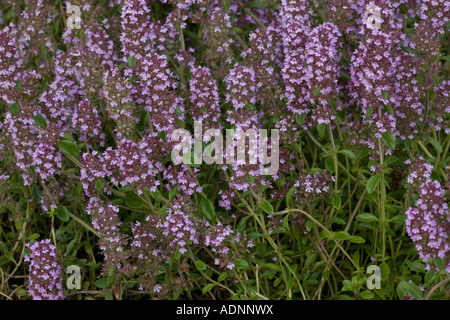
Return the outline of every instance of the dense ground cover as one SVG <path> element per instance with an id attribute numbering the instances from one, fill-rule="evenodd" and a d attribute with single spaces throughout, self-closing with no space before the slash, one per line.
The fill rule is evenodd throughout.
<path id="1" fill-rule="evenodd" d="M 410 0 L 316 0 L 238 0 L 72 0 L 0 0 L 0 299 L 448 299 L 450 292 L 450 219 L 448 205 L 450 185 L 450 46 L 449 35 L 450 1 Z M 226 162 L 219 138 L 204 135 L 208 128 L 224 134 L 230 129 L 245 131 L 268 129 L 270 163 Z M 173 156 L 178 143 L 177 132 L 190 133 L 186 140 L 205 150 L 204 162 Z M 265 139 L 248 140 L 248 157 L 263 150 Z M 207 164 L 206 153 L 214 148 L 214 163 Z M 268 174 L 264 169 L 269 163 L 278 169 Z M 203 135 L 193 129 L 200 121 Z"/>

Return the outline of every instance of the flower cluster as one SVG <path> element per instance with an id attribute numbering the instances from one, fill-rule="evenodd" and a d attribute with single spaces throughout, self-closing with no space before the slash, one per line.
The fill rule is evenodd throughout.
<path id="1" fill-rule="evenodd" d="M 409 159 L 405 161 L 405 165 L 409 165 L 409 173 L 407 177 L 407 183 L 417 192 L 420 190 L 421 186 L 425 183 L 431 182 L 431 175 L 433 168 L 431 164 L 426 163 L 422 157 L 417 156 L 412 163 Z"/>
<path id="2" fill-rule="evenodd" d="M 56 143 L 61 135 L 60 129 L 54 124 L 50 124 L 45 132 L 40 134 L 39 142 L 36 147 L 32 155 L 33 162 L 32 163 L 36 168 L 36 173 L 38 173 L 42 180 L 47 180 L 55 175 L 55 174 L 62 166 L 62 155 L 61 151 L 56 148 Z"/>
<path id="3" fill-rule="evenodd" d="M 193 168 L 195 169 L 191 171 L 189 167 L 183 164 L 181 166 L 175 166 L 169 165 L 164 172 L 164 177 L 167 181 L 166 188 L 170 190 L 175 187 L 181 192 L 186 195 L 191 195 L 196 192 L 200 193 L 202 190 L 201 186 L 199 186 L 196 180 L 196 173 L 200 170 Z"/>
<path id="4" fill-rule="evenodd" d="M 323 196 L 327 194 L 330 188 L 330 183 L 333 179 L 327 171 L 323 171 L 321 172 L 317 172 L 313 175 L 309 174 L 304 176 L 300 176 L 294 185 L 295 189 L 295 193 L 294 195 L 295 199 L 299 204 L 306 205 L 310 204 L 315 198 Z"/>
<path id="5" fill-rule="evenodd" d="M 450 11 L 450 2 L 446 1 L 426 0 L 422 0 L 420 9 L 421 15 L 421 19 L 427 20 L 438 33 L 444 33 L 444 27 L 446 22 L 450 21 L 449 15 Z"/>
<path id="6" fill-rule="evenodd" d="M 124 61 L 127 62 L 128 57 L 133 56 L 139 60 L 147 56 L 152 50 L 151 44 L 147 43 L 152 39 L 149 15 L 150 9 L 148 8 L 145 0 L 129 0 L 131 1 L 126 1 L 121 13 L 121 21 L 122 33 L 120 39 L 122 46 L 122 50 L 124 54 Z"/>
<path id="7" fill-rule="evenodd" d="M 434 128 L 437 131 L 442 131 L 449 135 L 450 131 L 450 120 L 447 115 L 450 114 L 450 80 L 442 82 L 439 87 L 435 88 L 435 93 L 436 97 L 431 105 L 431 109 L 433 112 L 433 116 L 427 117 L 429 126 Z"/>
<path id="8" fill-rule="evenodd" d="M 210 127 L 215 123 L 216 123 L 220 115 L 218 88 L 216 82 L 212 77 L 211 72 L 207 67 L 198 67 L 194 66 L 192 69 L 192 76 L 189 83 L 192 106 L 190 111 L 192 116 L 195 121 L 208 121 Z"/>
<path id="9" fill-rule="evenodd" d="M 149 158 L 146 152 L 142 150 L 140 145 L 130 140 L 122 139 L 116 149 L 110 147 L 106 150 L 102 158 L 102 166 L 103 170 L 110 179 L 113 185 L 119 186 L 135 185 L 138 194 L 142 193 L 144 188 L 149 190 L 154 191 L 159 184 L 159 180 L 155 180 L 155 176 L 158 171 Z M 147 148 L 147 153 L 149 149 Z"/>
<path id="10" fill-rule="evenodd" d="M 231 270 L 234 266 L 231 262 L 227 256 L 230 249 L 225 243 L 225 240 L 233 235 L 234 231 L 232 230 L 231 226 L 224 226 L 220 222 L 215 225 L 213 230 L 208 230 L 204 232 L 204 234 L 199 237 L 200 239 L 199 241 L 200 245 L 204 245 L 211 248 L 212 252 L 217 254 L 220 256 L 215 258 L 214 263 L 216 265 L 222 265 Z M 204 221 L 205 228 L 210 226 L 208 221 Z"/>
<path id="11" fill-rule="evenodd" d="M 266 104 L 267 113 L 276 112 L 277 100 L 279 100 L 282 89 L 281 68 L 283 61 L 282 45 L 280 37 L 279 25 L 275 22 L 268 26 L 266 30 L 257 29 L 249 35 L 249 49 L 242 52 L 243 64 L 248 66 L 254 70 L 255 74 L 255 79 L 258 89 L 258 99 L 260 103 Z"/>
<path id="12" fill-rule="evenodd" d="M 64 298 L 62 287 L 61 267 L 57 260 L 56 247 L 52 244 L 51 244 L 49 239 L 38 241 L 32 244 L 28 243 L 27 247 L 31 254 L 25 256 L 24 260 L 30 264 L 29 266 L 30 270 L 28 277 L 28 291 L 32 296 L 33 300 L 63 300 Z"/>
<path id="13" fill-rule="evenodd" d="M 105 261 L 103 265 L 105 272 L 109 272 L 111 265 L 115 270 L 119 270 L 125 273 L 126 269 L 123 263 L 126 257 L 125 254 L 125 248 L 126 240 L 125 235 L 120 232 L 119 228 L 121 224 L 121 221 L 118 215 L 118 207 L 94 197 L 92 197 L 86 209 L 87 213 L 92 216 L 92 225 L 98 233 L 100 238 L 99 246 L 105 257 Z"/>
<path id="14" fill-rule="evenodd" d="M 312 110 L 311 121 L 309 124 L 315 126 L 322 123 L 328 124 L 335 119 L 336 100 L 338 93 L 338 79 L 340 71 L 338 64 L 340 57 L 340 52 L 341 45 L 340 40 L 341 34 L 336 26 L 331 23 L 325 23 L 313 29 L 310 34 L 305 46 L 303 73 L 302 80 L 303 84 L 302 95 L 300 102 L 303 107 L 301 113 L 305 113 L 311 103 L 318 106 Z"/>
<path id="15" fill-rule="evenodd" d="M 102 124 L 98 113 L 95 107 L 91 104 L 89 100 L 82 100 L 75 109 L 74 113 L 72 117 L 72 124 L 73 128 L 79 128 L 78 132 L 80 133 L 80 140 L 87 142 L 88 138 L 92 141 L 98 140 L 100 146 L 104 146 L 105 135 L 101 128 Z"/>
<path id="16" fill-rule="evenodd" d="M 415 244 L 421 258 L 425 261 L 438 257 L 445 260 L 447 272 L 450 272 L 450 261 L 448 258 L 450 254 L 450 225 L 448 204 L 444 195 L 444 189 L 439 182 L 431 178 L 433 166 L 425 162 L 422 157 L 418 157 L 412 162 L 407 159 L 406 164 L 410 165 L 410 172 L 407 178 L 407 182 L 418 194 L 419 198 L 416 202 L 414 207 L 410 207 L 405 213 L 407 217 L 406 222 L 406 231 Z"/>
<path id="17" fill-rule="evenodd" d="M 417 208 L 410 208 L 404 213 L 407 215 L 406 224 L 406 231 L 415 244 L 420 256 L 423 261 L 429 261 L 431 257 L 445 259 L 446 272 L 450 272 L 450 261 L 448 257 L 450 256 L 450 222 L 448 218 L 449 214 L 449 209 L 444 197 L 444 190 L 438 181 L 432 181 L 422 184 L 419 195 L 419 200 L 416 201 Z"/>
<path id="18" fill-rule="evenodd" d="M 118 68 L 114 68 L 109 71 L 106 71 L 103 78 L 103 83 L 102 94 L 106 101 L 106 109 L 110 118 L 114 120 L 116 124 L 116 129 L 120 135 L 126 135 L 130 134 L 136 122 L 136 107 L 133 101 L 130 93 L 131 91 L 131 84 L 119 74 Z"/>
<path id="19" fill-rule="evenodd" d="M 175 90 L 177 86 L 172 73 L 169 69 L 167 63 L 167 57 L 163 55 L 159 55 L 155 54 L 143 60 L 137 71 L 140 81 L 136 91 L 137 99 L 137 103 L 144 105 L 145 109 L 150 113 L 153 125 L 156 131 L 164 131 L 169 133 L 176 128 L 176 118 L 183 119 L 184 110 L 184 106 L 181 99 Z"/>
<path id="20" fill-rule="evenodd" d="M 19 228 L 14 222 L 28 221 L 22 232 L 49 232 L 34 223 L 49 218 L 43 213 L 50 211 L 53 229 L 68 224 L 64 210 L 72 206 L 71 216 L 93 225 L 82 230 L 99 236 L 94 239 L 76 231 L 79 243 L 97 244 L 104 257 L 102 275 L 108 278 L 107 285 L 126 277 L 129 285 L 111 287 L 113 295 L 128 294 L 133 284 L 159 298 L 173 297 L 205 284 L 203 280 L 186 277 L 200 257 L 213 273 L 234 269 L 237 258 L 262 265 L 264 277 L 289 281 L 266 263 L 268 259 L 299 268 L 292 273 L 304 275 L 306 298 L 340 290 L 335 283 L 322 281 L 314 294 L 310 288 L 319 272 L 329 272 L 334 280 L 348 264 L 347 255 L 337 264 L 317 264 L 308 276 L 303 268 L 317 259 L 327 259 L 329 247 L 309 243 L 317 236 L 307 232 L 306 211 L 333 233 L 352 212 L 392 211 L 400 203 L 413 203 L 406 213 L 406 231 L 419 252 L 419 257 L 431 266 L 433 259 L 443 259 L 449 271 L 449 227 L 447 190 L 450 186 L 448 163 L 450 124 L 450 89 L 447 42 L 450 7 L 449 0 L 327 0 L 235 1 L 205 0 L 76 0 L 70 2 L 35 0 L 19 1 L 3 0 L 0 17 L 0 211 L 13 215 L 5 224 L 6 241 L 16 241 L 8 235 Z M 55 248 L 46 240 L 31 245 L 30 292 L 34 298 L 62 298 Z M 226 160 L 220 164 L 176 164 L 175 150 L 181 145 L 172 134 L 181 128 L 195 134 L 183 137 L 190 145 L 199 138 L 198 121 L 210 133 L 235 133 L 232 144 L 204 133 L 200 146 L 205 155 L 214 148 L 214 159 Z M 234 287 L 229 292 L 242 293 L 238 283 L 252 285 L 250 267 L 242 276 L 240 271 L 220 282 Z M 65 7 L 73 4 L 81 9 L 81 29 L 68 28 Z M 280 130 L 280 145 L 261 137 L 253 139 L 259 129 Z M 349 218 L 346 232 L 367 236 L 372 224 L 360 224 L 348 229 L 357 219 Z M 358 251 L 376 257 L 387 253 L 377 234 L 373 252 Z M 257 290 L 262 295 L 284 294 L 269 282 Z M 268 154 L 277 162 L 277 171 L 266 174 Z M 71 228 L 56 233 L 56 241 L 64 241 Z M 408 242 L 401 240 L 397 258 L 401 259 Z M 408 156 L 409 173 L 397 164 Z M 400 222 L 386 233 L 399 235 Z M 217 286 L 209 294 L 229 294 Z M 375 182 L 379 197 L 370 194 Z M 227 151 L 217 147 L 220 142 L 226 142 Z M 365 187 L 365 196 L 354 201 Z M 288 290 L 291 299 L 299 290 Z M 335 197 L 330 200 L 332 180 Z M 297 235 L 305 235 L 297 246 Z M 274 214 L 260 215 L 261 209 Z"/>
<path id="21" fill-rule="evenodd" d="M 22 61 L 19 57 L 16 47 L 16 43 L 7 33 L 0 30 L 0 96 L 6 103 L 11 104 L 17 102 L 18 99 L 17 96 L 16 84 L 20 79 L 22 75 Z"/>
<path id="22" fill-rule="evenodd" d="M 239 127 L 247 128 L 258 123 L 258 114 L 252 109 L 245 106 L 248 104 L 256 104 L 258 88 L 256 81 L 255 71 L 251 67 L 247 67 L 239 65 L 235 65 L 228 75 L 226 76 L 225 81 L 227 85 L 227 90 L 226 101 L 232 104 L 234 110 L 230 110 L 227 119 L 228 122 Z"/>
<path id="23" fill-rule="evenodd" d="M 160 222 L 159 227 L 164 228 L 163 235 L 171 239 L 170 246 L 179 248 L 179 252 L 183 253 L 187 251 L 186 247 L 190 241 L 195 244 L 199 242 L 196 236 L 196 230 L 194 226 L 194 222 L 190 218 L 183 210 L 180 204 L 176 203 L 172 207 L 167 209 L 168 214 L 164 222 Z"/>

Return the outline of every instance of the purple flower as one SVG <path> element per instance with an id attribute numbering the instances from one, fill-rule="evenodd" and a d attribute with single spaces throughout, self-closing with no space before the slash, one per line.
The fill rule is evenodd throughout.
<path id="1" fill-rule="evenodd" d="M 449 209 L 447 204 L 444 199 L 444 191 L 439 182 L 433 181 L 422 184 L 419 196 L 419 200 L 416 201 L 417 208 L 410 207 L 405 213 L 407 217 L 406 222 L 406 230 L 408 235 L 415 244 L 420 256 L 423 261 L 428 262 L 430 258 L 434 258 L 438 257 L 445 260 L 446 271 L 450 273 L 450 232 Z"/>
<path id="2" fill-rule="evenodd" d="M 192 69 L 192 76 L 189 82 L 192 106 L 190 110 L 194 121 L 204 121 L 206 120 L 210 123 L 216 123 L 220 115 L 218 87 L 215 81 L 212 77 L 210 70 L 205 67 L 198 67 L 194 66 Z"/>
<path id="3" fill-rule="evenodd" d="M 118 215 L 119 208 L 92 196 L 86 209 L 87 213 L 92 216 L 92 224 L 94 228 L 98 233 L 100 238 L 98 245 L 103 252 L 105 259 L 103 266 L 103 270 L 107 273 L 109 271 L 109 267 L 112 265 L 116 271 L 124 271 L 126 255 L 124 254 L 126 242 L 126 236 L 120 232 L 119 228 L 122 223 Z"/>
<path id="4" fill-rule="evenodd" d="M 124 61 L 127 62 L 128 57 L 133 56 L 139 60 L 143 59 L 148 54 L 152 51 L 151 44 L 147 43 L 152 37 L 150 25 L 151 25 L 149 13 L 150 11 L 145 0 L 130 0 L 125 2 L 125 4 L 122 9 L 121 16 L 121 24 L 122 32 L 120 38 L 122 45 L 122 51 L 124 55 Z"/>
<path id="5" fill-rule="evenodd" d="M 80 140 L 88 143 L 89 138 L 91 143 L 97 140 L 100 146 L 104 146 L 105 135 L 102 131 L 102 124 L 96 108 L 91 104 L 89 100 L 83 99 L 77 106 L 72 117 L 72 124 L 73 128 L 78 128 L 80 133 Z"/>
<path id="6" fill-rule="evenodd" d="M 31 251 L 29 255 L 25 256 L 24 260 L 29 263 L 30 273 L 29 271 L 28 279 L 29 283 L 27 289 L 34 300 L 63 300 L 64 298 L 62 287 L 61 267 L 57 261 L 56 248 L 53 244 L 51 244 L 49 239 L 38 241 L 33 244 L 27 244 L 27 248 Z"/>
<path id="7" fill-rule="evenodd" d="M 180 252 L 183 253 L 187 252 L 186 246 L 188 245 L 188 241 L 192 241 L 194 243 L 198 243 L 198 240 L 196 236 L 196 230 L 194 226 L 194 223 L 191 219 L 183 210 L 180 204 L 176 203 L 166 210 L 168 214 L 165 219 L 159 223 L 159 227 L 163 228 L 163 235 L 171 239 L 170 245 L 173 247 L 178 247 Z"/>
<path id="8" fill-rule="evenodd" d="M 16 82 L 20 80 L 22 73 L 22 60 L 20 59 L 16 49 L 16 43 L 6 32 L 0 31 L 0 98 L 6 101 L 9 105 L 18 101 L 18 91 L 16 88 Z"/>
<path id="9" fill-rule="evenodd" d="M 227 85 L 226 102 L 230 102 L 234 109 L 235 110 L 230 110 L 227 119 L 228 122 L 239 127 L 249 127 L 257 124 L 261 115 L 255 111 L 247 108 L 245 104 L 256 104 L 257 102 L 258 87 L 256 81 L 256 76 L 253 68 L 236 64 L 234 67 L 226 77 L 225 81 Z"/>

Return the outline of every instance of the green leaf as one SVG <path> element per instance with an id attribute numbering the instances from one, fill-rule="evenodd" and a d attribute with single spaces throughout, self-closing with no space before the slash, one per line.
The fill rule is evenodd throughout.
<path id="1" fill-rule="evenodd" d="M 73 142 L 65 140 L 61 140 L 63 141 L 58 141 L 57 144 L 58 148 L 65 154 L 72 157 L 77 158 L 79 154 L 79 150 L 78 148 Z"/>
<path id="2" fill-rule="evenodd" d="M 356 155 L 354 154 L 355 153 L 349 150 L 341 150 L 339 151 L 338 152 L 347 156 L 352 159 L 356 159 Z"/>
<path id="3" fill-rule="evenodd" d="M 433 262 L 438 269 L 441 270 L 445 269 L 445 265 L 443 259 L 436 257 L 431 259 L 433 260 Z"/>
<path id="4" fill-rule="evenodd" d="M 210 283 L 206 285 L 205 285 L 203 289 L 202 290 L 202 294 L 205 294 L 211 290 L 215 285 L 216 284 Z"/>
<path id="5" fill-rule="evenodd" d="M 288 205 L 289 204 L 291 199 L 292 199 L 293 194 L 295 191 L 295 187 L 291 187 L 288 191 L 286 195 L 286 205 Z"/>
<path id="6" fill-rule="evenodd" d="M 429 136 L 427 136 L 425 137 L 428 142 L 433 145 L 433 146 L 436 150 L 438 153 L 442 153 L 443 151 L 443 149 L 440 143 L 435 139 Z"/>
<path id="7" fill-rule="evenodd" d="M 450 63 L 450 55 L 446 55 L 448 56 L 444 56 L 440 59 L 442 60 L 449 61 Z"/>
<path id="8" fill-rule="evenodd" d="M 413 261 L 415 262 L 411 262 L 408 260 L 406 260 L 406 262 L 411 270 L 414 271 L 422 273 L 426 272 L 425 271 L 425 265 L 418 260 Z"/>
<path id="9" fill-rule="evenodd" d="M 299 126 L 302 126 L 305 120 L 306 116 L 306 114 L 304 113 L 302 114 L 296 114 L 295 117 L 296 121 Z"/>
<path id="10" fill-rule="evenodd" d="M 37 233 L 34 233 L 30 235 L 30 237 L 29 235 L 27 239 L 30 240 L 35 240 L 39 238 L 41 236 Z"/>
<path id="11" fill-rule="evenodd" d="M 105 289 L 107 286 L 107 281 L 106 277 L 99 279 L 94 283 L 96 287 L 100 288 L 101 289 Z"/>
<path id="12" fill-rule="evenodd" d="M 239 259 L 235 259 L 233 262 L 236 267 L 236 268 L 241 269 L 248 269 L 249 267 L 249 265 L 247 261 L 243 259 L 237 258 Z"/>
<path id="13" fill-rule="evenodd" d="M 325 167 L 329 173 L 330 172 L 332 175 L 335 171 L 334 158 L 330 156 L 331 157 L 326 158 L 325 161 Z"/>
<path id="14" fill-rule="evenodd" d="M 375 296 L 375 294 L 370 291 L 367 290 L 362 292 L 361 291 L 360 296 L 361 298 L 367 300 L 373 299 Z"/>
<path id="15" fill-rule="evenodd" d="M 195 263 L 195 265 L 197 268 L 198 269 L 202 271 L 206 270 L 206 265 L 203 261 L 199 260 L 198 259 Z"/>
<path id="16" fill-rule="evenodd" d="M 330 104 L 333 108 L 336 108 L 337 104 L 336 106 L 336 102 L 335 99 L 331 98 L 328 100 Z"/>
<path id="17" fill-rule="evenodd" d="M 229 277 L 230 275 L 231 274 L 227 271 L 222 272 L 219 276 L 218 279 L 219 282 L 223 281 Z"/>
<path id="18" fill-rule="evenodd" d="M 133 56 L 129 56 L 128 59 L 128 66 L 131 68 L 133 68 L 136 63 L 136 58 Z"/>
<path id="19" fill-rule="evenodd" d="M 325 137 L 326 125 L 323 123 L 322 123 L 317 126 L 318 133 L 320 138 L 324 138 Z"/>
<path id="20" fill-rule="evenodd" d="M 15 88 L 20 91 L 22 88 L 22 83 L 20 81 L 16 81 L 16 85 Z"/>
<path id="21" fill-rule="evenodd" d="M 402 213 L 403 214 L 399 214 L 395 216 L 388 220 L 391 222 L 404 224 L 407 216 L 406 215 Z"/>
<path id="22" fill-rule="evenodd" d="M 346 225 L 346 224 L 345 220 L 339 217 L 334 217 L 330 218 L 330 220 L 333 224 L 334 223 L 342 225 Z"/>
<path id="23" fill-rule="evenodd" d="M 8 107 L 9 110 L 12 115 L 17 115 L 19 112 L 19 107 L 17 103 L 13 103 L 15 104 L 9 104 Z"/>
<path id="24" fill-rule="evenodd" d="M 335 194 L 332 199 L 332 202 L 336 210 L 339 210 L 341 207 L 341 196 L 339 194 Z"/>
<path id="25" fill-rule="evenodd" d="M 61 205 L 57 211 L 57 216 L 60 220 L 64 222 L 68 222 L 70 219 L 70 217 L 68 209 L 63 205 L 62 206 Z"/>
<path id="26" fill-rule="evenodd" d="M 116 267 L 114 264 L 110 264 L 108 269 L 108 273 L 109 277 L 112 277 L 114 273 L 114 271 Z"/>
<path id="27" fill-rule="evenodd" d="M 340 74 L 342 77 L 348 80 L 350 80 L 350 74 L 349 76 L 346 72 L 342 71 L 341 70 Z"/>
<path id="28" fill-rule="evenodd" d="M 380 176 L 381 175 L 377 174 L 368 179 L 367 186 L 367 190 L 368 194 L 370 194 L 377 188 L 379 183 L 380 183 Z"/>
<path id="29" fill-rule="evenodd" d="M 48 128 L 47 127 L 47 124 L 45 118 L 41 115 L 38 112 L 36 115 L 32 116 L 36 125 L 44 129 Z"/>
<path id="30" fill-rule="evenodd" d="M 347 232 L 341 231 L 339 231 L 334 233 L 334 238 L 337 240 L 347 240 L 351 238 L 351 237 Z"/>
<path id="31" fill-rule="evenodd" d="M 241 233 L 242 233 L 245 227 L 247 221 L 250 217 L 251 216 L 246 216 L 242 218 L 239 222 L 237 226 L 237 230 Z"/>
<path id="32" fill-rule="evenodd" d="M 41 202 L 42 196 L 41 190 L 37 184 L 33 184 L 32 187 L 32 191 L 33 197 L 36 202 Z"/>
<path id="33" fill-rule="evenodd" d="M 159 190 L 157 188 L 155 192 L 150 192 L 150 194 L 153 198 L 155 200 L 158 202 L 161 202 L 162 200 L 162 196 Z"/>
<path id="34" fill-rule="evenodd" d="M 315 88 L 313 92 L 313 95 L 316 96 L 320 93 L 321 89 L 322 88 Z"/>
<path id="35" fill-rule="evenodd" d="M 180 116 L 183 114 L 183 113 L 179 107 L 177 106 L 175 110 L 175 114 L 176 114 Z"/>
<path id="36" fill-rule="evenodd" d="M 130 208 L 133 209 L 138 209 L 142 208 L 143 204 L 143 201 L 133 192 L 128 192 L 125 197 L 125 205 Z"/>
<path id="37" fill-rule="evenodd" d="M 250 2 L 247 4 L 251 7 L 262 8 L 266 8 L 266 4 L 263 2 L 257 1 L 253 1 L 255 2 Z"/>
<path id="38" fill-rule="evenodd" d="M 408 6 L 406 4 L 402 3 L 401 5 L 400 3 L 399 10 L 400 8 L 400 13 L 405 14 L 407 14 L 409 10 Z"/>
<path id="39" fill-rule="evenodd" d="M 384 165 L 388 166 L 394 164 L 400 164 L 400 162 L 401 162 L 399 158 L 395 156 L 389 156 L 385 158 Z"/>
<path id="40" fill-rule="evenodd" d="M 290 234 L 289 225 L 289 215 L 286 215 L 284 219 L 283 218 L 282 227 L 285 229 L 286 233 Z"/>
<path id="41" fill-rule="evenodd" d="M 365 243 L 365 239 L 361 237 L 357 236 L 351 236 L 349 240 L 351 241 L 349 242 L 356 243 Z"/>
<path id="42" fill-rule="evenodd" d="M 175 260 L 179 260 L 181 257 L 181 251 L 180 253 L 179 249 L 177 249 L 174 254 L 173 257 Z"/>
<path id="43" fill-rule="evenodd" d="M 389 265 L 385 262 L 384 262 L 380 264 L 381 278 L 383 281 L 387 279 L 388 278 L 390 273 L 390 269 Z"/>
<path id="44" fill-rule="evenodd" d="M 281 271 L 281 267 L 280 266 L 273 263 L 266 263 L 264 264 L 260 267 L 264 267 L 278 271 Z"/>
<path id="45" fill-rule="evenodd" d="M 368 108 L 367 107 L 366 114 L 366 119 L 369 120 L 370 120 L 373 112 L 373 108 L 372 106 Z"/>
<path id="46" fill-rule="evenodd" d="M 74 139 L 73 137 L 68 131 L 64 131 L 63 136 L 64 139 L 70 141 L 72 141 L 73 143 Z"/>
<path id="47" fill-rule="evenodd" d="M 261 207 L 267 214 L 272 215 L 274 214 L 274 210 L 272 206 L 268 201 L 264 200 L 263 202 L 262 200 Z"/>
<path id="48" fill-rule="evenodd" d="M 178 186 L 176 186 L 170 190 L 169 193 L 169 200 L 173 200 L 172 199 L 176 193 L 178 188 Z"/>
<path id="49" fill-rule="evenodd" d="M 312 229 L 313 224 L 312 223 L 309 219 L 307 222 L 306 220 L 306 228 L 309 233 Z"/>
<path id="50" fill-rule="evenodd" d="M 200 202 L 199 206 L 200 206 L 201 211 L 207 220 L 211 221 L 215 220 L 215 211 L 213 203 L 208 199 L 204 197 L 203 197 Z"/>
<path id="51" fill-rule="evenodd" d="M 354 263 L 358 266 L 360 266 L 360 256 L 359 251 L 355 251 L 352 256 L 352 259 Z"/>
<path id="52" fill-rule="evenodd" d="M 389 98 L 388 93 L 388 92 L 383 90 L 382 93 L 382 98 L 386 100 Z"/>
<path id="53" fill-rule="evenodd" d="M 101 178 L 98 178 L 96 181 L 95 186 L 96 190 L 101 193 L 102 193 L 103 189 L 103 182 Z"/>
<path id="54" fill-rule="evenodd" d="M 399 298 L 402 299 L 403 299 L 403 297 L 407 294 L 405 284 L 408 282 L 404 281 L 400 281 L 400 283 L 398 285 L 396 290 Z"/>
<path id="55" fill-rule="evenodd" d="M 356 220 L 364 222 L 374 222 L 378 221 L 378 217 L 370 213 L 362 213 L 356 216 Z"/>
<path id="56" fill-rule="evenodd" d="M 396 140 L 392 133 L 388 132 L 383 132 L 382 135 L 383 142 L 387 145 L 389 149 L 394 150 L 395 150 L 396 146 Z"/>
<path id="57" fill-rule="evenodd" d="M 223 0 L 225 1 L 221 1 L 221 3 L 225 12 L 228 12 L 230 8 L 230 0 Z"/>
<path id="58" fill-rule="evenodd" d="M 419 287 L 413 283 L 409 282 L 405 282 L 404 284 L 404 288 L 408 294 L 412 297 L 416 299 L 422 299 L 423 297 L 423 293 Z"/>

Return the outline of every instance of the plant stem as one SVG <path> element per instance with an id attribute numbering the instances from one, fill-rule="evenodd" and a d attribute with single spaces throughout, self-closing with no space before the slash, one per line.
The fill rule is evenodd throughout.
<path id="1" fill-rule="evenodd" d="M 380 173 L 380 201 L 379 206 L 380 212 L 380 216 L 382 223 L 382 259 L 383 263 L 385 260 L 385 252 L 386 242 L 385 244 L 386 238 L 385 240 L 387 224 L 385 213 L 385 210 L 386 192 L 384 180 L 384 174 L 383 169 Z M 384 161 L 384 151 L 381 138 L 378 139 L 379 144 L 380 162 L 380 167 L 383 168 L 383 167 Z"/>

